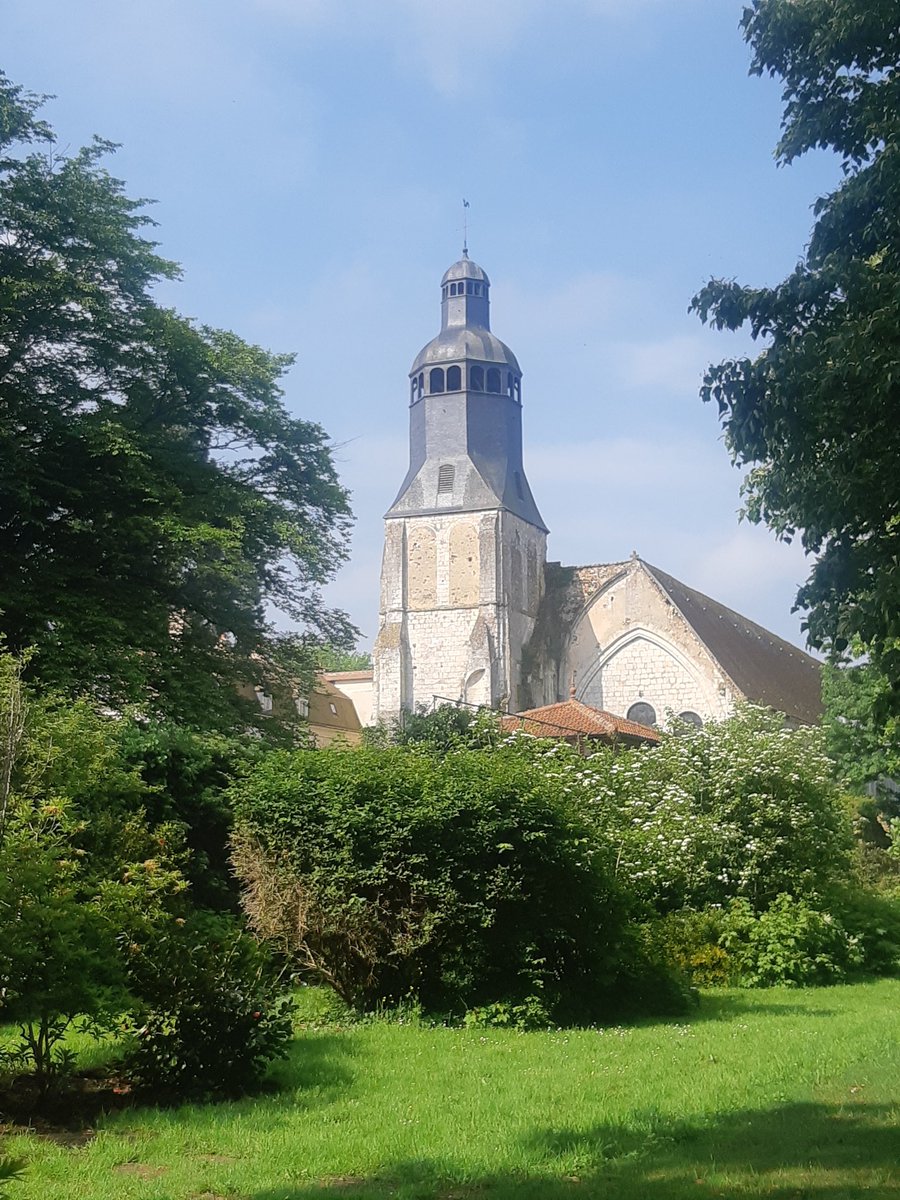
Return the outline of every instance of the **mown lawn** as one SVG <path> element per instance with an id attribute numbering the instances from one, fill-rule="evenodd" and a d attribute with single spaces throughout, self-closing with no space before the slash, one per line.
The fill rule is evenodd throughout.
<path id="1" fill-rule="evenodd" d="M 303 1031 L 278 1075 L 282 1091 L 252 1101 L 169 1110 L 139 1109 L 104 1119 L 86 1145 L 64 1146 L 36 1136 L 15 1137 L 7 1147 L 30 1160 L 25 1184 L 15 1187 L 9 1200 L 353 1200 L 506 1198 L 652 1200 L 756 1197 L 834 1200 L 900 1196 L 900 980 L 828 989 L 708 993 L 698 1014 L 687 1020 L 605 1030 L 528 1033 L 432 1028 L 383 1022 Z"/>

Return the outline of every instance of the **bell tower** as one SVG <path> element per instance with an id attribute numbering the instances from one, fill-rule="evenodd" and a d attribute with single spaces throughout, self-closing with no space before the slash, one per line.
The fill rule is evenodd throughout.
<path id="1" fill-rule="evenodd" d="M 416 357 L 409 374 L 410 456 L 408 472 L 386 516 L 379 627 L 373 658 L 376 718 L 390 720 L 436 699 L 517 709 L 522 647 L 531 635 L 542 593 L 547 532 L 528 485 L 522 458 L 521 371 L 513 352 L 490 331 L 490 282 L 486 272 L 464 253 L 441 280 L 441 331 Z"/>

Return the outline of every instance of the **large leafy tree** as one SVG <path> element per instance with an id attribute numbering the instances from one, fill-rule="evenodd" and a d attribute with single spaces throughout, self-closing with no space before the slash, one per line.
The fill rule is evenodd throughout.
<path id="1" fill-rule="evenodd" d="M 776 158 L 785 165 L 815 147 L 836 151 L 844 165 L 841 185 L 814 204 L 815 223 L 805 255 L 788 277 L 775 287 L 753 288 L 722 280 L 711 281 L 692 302 L 703 320 L 732 331 L 746 324 L 765 347 L 755 359 L 737 358 L 709 368 L 702 395 L 717 402 L 734 461 L 751 468 L 745 482 L 748 515 L 787 539 L 797 534 L 817 560 L 796 601 L 807 613 L 809 641 L 838 658 L 861 646 L 891 683 L 896 705 L 900 680 L 900 214 L 900 2 L 896 0 L 754 0 L 744 11 L 742 27 L 753 52 L 752 73 L 776 75 L 783 83 L 784 117 Z"/>
<path id="2" fill-rule="evenodd" d="M 100 140 L 70 157 L 56 155 L 51 130 L 39 117 L 40 100 L 0 76 L 0 634 L 14 653 L 33 646 L 29 671 L 42 684 L 84 694 L 115 708 L 130 704 L 198 726 L 224 726 L 241 721 L 239 692 L 314 667 L 314 643 L 344 644 L 350 631 L 345 616 L 324 609 L 318 589 L 344 557 L 349 510 L 322 427 L 289 416 L 278 384 L 292 357 L 265 352 L 232 334 L 196 324 L 155 302 L 153 284 L 177 276 L 177 268 L 157 255 L 142 202 L 130 199 L 101 164 L 113 147 Z M 293 638 L 276 638 L 267 618 L 278 609 L 304 631 Z"/>

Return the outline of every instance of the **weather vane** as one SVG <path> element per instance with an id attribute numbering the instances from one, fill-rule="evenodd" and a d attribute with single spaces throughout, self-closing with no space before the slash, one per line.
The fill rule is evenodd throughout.
<path id="1" fill-rule="evenodd" d="M 463 210 L 464 223 L 463 230 L 464 234 L 463 243 L 463 252 L 464 256 L 468 256 L 467 235 L 467 211 L 469 207 L 469 203 L 467 199 L 463 198 L 462 202 L 463 206 Z"/>

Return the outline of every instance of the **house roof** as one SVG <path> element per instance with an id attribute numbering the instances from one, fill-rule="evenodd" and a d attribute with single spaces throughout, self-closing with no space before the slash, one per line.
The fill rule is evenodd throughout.
<path id="1" fill-rule="evenodd" d="M 343 734 L 351 741 L 359 741 L 361 726 L 353 702 L 341 692 L 328 680 L 319 673 L 308 695 L 309 710 L 308 721 L 311 731 L 320 739 Z"/>
<path id="2" fill-rule="evenodd" d="M 325 671 L 321 672 L 322 678 L 327 681 L 336 683 L 343 682 L 366 681 L 372 682 L 374 673 L 372 668 L 367 669 L 344 671 Z"/>
<path id="3" fill-rule="evenodd" d="M 643 564 L 688 623 L 722 669 L 748 701 L 775 709 L 802 724 L 814 724 L 820 719 L 823 709 L 821 697 L 821 664 L 807 653 L 736 612 L 684 584 L 654 566 Z"/>
<path id="4" fill-rule="evenodd" d="M 621 738 L 656 744 L 662 739 L 656 730 L 585 704 L 573 697 L 567 700 L 503 717 L 502 723 L 505 729 L 522 731 L 540 737 L 565 737 L 585 736 L 614 742 Z"/>

